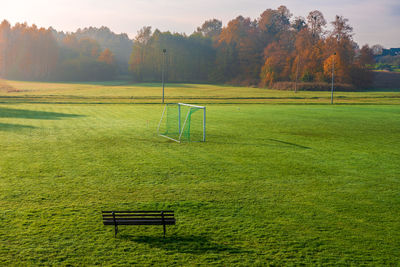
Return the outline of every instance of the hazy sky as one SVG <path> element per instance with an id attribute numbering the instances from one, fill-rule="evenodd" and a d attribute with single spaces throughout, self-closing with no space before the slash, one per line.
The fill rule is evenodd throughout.
<path id="1" fill-rule="evenodd" d="M 160 30 L 190 34 L 206 20 L 214 18 L 220 19 L 225 26 L 228 21 L 240 15 L 254 19 L 258 17 L 265 9 L 270 8 L 276 9 L 279 5 L 286 5 L 295 16 L 307 16 L 308 12 L 316 9 L 322 11 L 327 21 L 332 21 L 337 14 L 348 18 L 355 34 L 354 39 L 360 45 L 367 44 L 381 44 L 386 47 L 400 47 L 400 0 L 338 0 L 332 1 L 322 0 L 204 0 L 71 0 L 2 0 L 3 4 L 0 10 L 0 20 L 7 19 L 12 25 L 18 22 L 25 22 L 43 27 L 53 26 L 56 30 L 71 31 L 90 26 L 107 26 L 116 33 L 126 32 L 132 39 L 142 26 L 151 26 Z"/>

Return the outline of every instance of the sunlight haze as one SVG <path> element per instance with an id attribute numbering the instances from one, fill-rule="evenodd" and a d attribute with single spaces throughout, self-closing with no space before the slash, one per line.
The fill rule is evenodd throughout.
<path id="1" fill-rule="evenodd" d="M 233 1 L 223 0 L 217 1 L 165 0 L 135 0 L 131 1 L 123 0 L 108 1 L 104 0 L 88 0 L 82 1 L 72 0 L 43 0 L 29 1 L 16 0 L 7 2 L 6 8 L 0 9 L 0 20 L 6 19 L 12 24 L 19 22 L 24 22 L 47 28 L 51 26 L 59 31 L 75 31 L 79 28 L 107 26 L 113 31 L 118 33 L 122 32 L 128 34 L 130 38 L 134 38 L 138 30 L 143 26 L 152 26 L 153 29 L 190 34 L 206 20 L 216 18 L 223 21 L 223 26 L 239 15 L 256 19 L 265 10 L 269 8 L 274 9 L 281 5 L 286 5 L 293 15 L 306 17 L 311 10 L 321 10 L 328 22 L 332 21 L 335 15 L 341 15 L 347 18 L 354 29 L 354 39 L 360 46 L 364 44 L 381 44 L 385 47 L 400 47 L 400 2 L 396 0 L 385 0 L 379 1 L 369 0 L 363 1 L 357 0 L 319 1 L 313 0 L 297 1 L 291 0 L 287 1 L 257 1 L 253 0 L 247 1 L 237 0 Z"/>

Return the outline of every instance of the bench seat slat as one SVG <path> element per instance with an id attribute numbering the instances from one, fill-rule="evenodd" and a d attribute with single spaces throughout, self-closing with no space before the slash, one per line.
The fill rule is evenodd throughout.
<path id="1" fill-rule="evenodd" d="M 105 225 L 113 225 L 115 228 L 115 237 L 118 231 L 118 225 L 163 225 L 164 233 L 165 238 L 165 225 L 175 225 L 176 221 L 174 215 L 174 211 L 102 211 L 103 223 Z"/>
<path id="2" fill-rule="evenodd" d="M 136 217 L 128 217 L 118 218 L 116 217 L 115 219 L 116 221 L 129 220 L 162 220 L 162 218 L 158 217 L 138 217 L 140 218 Z M 173 217 L 164 217 L 164 220 L 172 219 L 176 219 Z M 103 218 L 103 220 L 114 220 L 113 218 Z"/>
<path id="3" fill-rule="evenodd" d="M 145 221 L 135 221 L 137 220 L 132 221 L 126 220 L 128 221 L 120 221 L 116 224 L 121 225 L 165 225 L 174 225 L 175 223 L 175 221 L 165 221 L 164 223 L 161 221 L 155 221 L 151 220 Z M 112 221 L 106 221 L 102 223 L 105 225 L 114 225 L 114 222 Z"/>
<path id="4" fill-rule="evenodd" d="M 117 225 L 119 222 L 128 221 L 139 221 L 137 222 L 144 221 L 163 221 L 161 218 L 125 218 L 121 219 L 116 219 Z M 164 221 L 170 221 L 175 221 L 175 218 L 164 218 Z M 112 219 L 106 219 L 102 221 L 107 221 L 114 222 L 114 220 Z"/>
<path id="5" fill-rule="evenodd" d="M 120 218 L 116 217 L 115 220 L 117 221 L 130 220 L 160 220 L 161 222 L 162 218 L 160 217 L 124 217 Z M 170 220 L 175 219 L 174 217 L 164 217 L 164 220 Z M 114 219 L 115 218 L 103 218 L 103 220 L 108 220 L 113 221 Z"/>
<path id="6" fill-rule="evenodd" d="M 115 218 L 115 220 L 116 222 L 128 220 L 135 220 L 139 221 L 150 220 L 157 220 L 162 221 L 162 218 L 157 217 L 149 218 L 135 218 L 129 217 L 125 217 L 123 218 Z M 114 219 L 112 218 L 107 218 L 103 219 L 103 221 L 114 221 Z M 164 220 L 175 220 L 175 218 L 164 218 Z"/>
<path id="7" fill-rule="evenodd" d="M 112 212 L 117 213 L 161 213 L 161 211 L 102 211 L 102 213 L 109 213 L 111 214 Z M 162 212 L 166 213 L 174 213 L 174 211 L 168 210 Z"/>
<path id="8" fill-rule="evenodd" d="M 160 214 L 115 214 L 116 219 L 118 217 L 162 217 L 162 215 Z M 106 214 L 108 215 L 103 214 L 103 218 L 111 218 L 114 216 L 112 215 Z M 171 214 L 164 214 L 164 217 L 172 217 L 175 215 Z"/>

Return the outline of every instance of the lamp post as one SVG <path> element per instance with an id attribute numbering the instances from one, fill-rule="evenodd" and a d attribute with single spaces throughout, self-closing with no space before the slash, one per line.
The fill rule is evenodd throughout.
<path id="1" fill-rule="evenodd" d="M 335 60 L 336 52 L 334 52 L 332 59 L 332 75 L 331 90 L 331 104 L 333 104 L 333 99 L 334 83 L 334 68 Z"/>
<path id="2" fill-rule="evenodd" d="M 296 72 L 295 83 L 295 93 L 297 93 L 297 87 L 298 77 L 299 65 L 300 59 L 300 55 L 298 55 L 297 62 Z"/>
<path id="3" fill-rule="evenodd" d="M 163 53 L 163 57 L 162 72 L 162 102 L 164 105 L 164 82 L 165 62 L 166 54 L 166 50 L 165 47 L 162 51 Z"/>

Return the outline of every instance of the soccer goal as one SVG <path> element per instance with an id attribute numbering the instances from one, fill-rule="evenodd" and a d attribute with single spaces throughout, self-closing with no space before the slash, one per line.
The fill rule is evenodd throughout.
<path id="1" fill-rule="evenodd" d="M 177 142 L 187 141 L 190 142 L 205 142 L 206 138 L 206 107 L 188 104 L 180 103 L 173 104 L 166 104 L 163 111 L 158 127 L 158 135 L 162 136 Z"/>

